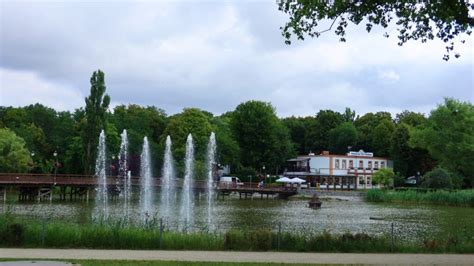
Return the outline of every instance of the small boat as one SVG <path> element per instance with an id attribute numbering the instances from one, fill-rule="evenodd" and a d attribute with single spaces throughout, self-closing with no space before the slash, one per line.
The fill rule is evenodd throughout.
<path id="1" fill-rule="evenodd" d="M 316 194 L 314 194 L 310 201 L 308 203 L 308 207 L 311 208 L 319 208 L 321 207 L 322 203 L 319 198 Z"/>

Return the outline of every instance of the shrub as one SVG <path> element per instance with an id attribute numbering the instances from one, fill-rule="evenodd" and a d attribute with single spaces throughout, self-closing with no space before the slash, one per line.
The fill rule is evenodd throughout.
<path id="1" fill-rule="evenodd" d="M 460 183 L 456 181 L 459 178 L 452 173 L 445 169 L 439 167 L 425 174 L 421 186 L 425 188 L 442 189 L 451 189 L 455 187 L 453 183 Z M 452 181 L 455 180 L 455 182 Z"/>

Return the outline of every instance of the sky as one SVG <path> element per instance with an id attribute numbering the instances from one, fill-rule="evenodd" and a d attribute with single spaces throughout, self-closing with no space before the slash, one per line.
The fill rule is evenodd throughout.
<path id="1" fill-rule="evenodd" d="M 374 29 L 369 35 L 362 26 L 349 25 L 346 43 L 339 42 L 334 33 L 328 32 L 316 39 L 296 40 L 289 46 L 284 43 L 280 28 L 288 19 L 287 15 L 279 11 L 275 0 L 263 1 L 96 1 L 16 1 L 0 0 L 0 106 L 24 106 L 38 102 L 61 111 L 82 107 L 90 89 L 90 77 L 93 71 L 100 69 L 105 72 L 107 91 L 111 98 L 111 108 L 121 104 L 155 105 L 170 114 L 180 113 L 183 108 L 195 107 L 218 114 L 234 110 L 237 105 L 248 100 L 259 100 L 272 103 L 279 117 L 315 115 L 319 110 L 330 109 L 342 112 L 348 106 L 359 114 L 370 112 L 387 111 L 393 114 L 407 109 L 427 114 L 447 97 L 474 102 L 473 38 L 469 36 L 466 43 L 455 47 L 462 57 L 444 62 L 445 44 L 438 40 L 426 43 L 410 42 L 401 47 L 397 45 L 395 26 L 391 25 L 387 30 L 391 37 L 383 38 L 384 29 Z"/>

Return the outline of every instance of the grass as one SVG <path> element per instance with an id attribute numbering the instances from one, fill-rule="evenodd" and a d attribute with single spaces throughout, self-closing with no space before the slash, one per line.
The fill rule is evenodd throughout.
<path id="1" fill-rule="evenodd" d="M 366 192 L 365 197 L 366 200 L 372 202 L 399 202 L 403 203 L 406 202 L 421 203 L 445 205 L 456 206 L 474 207 L 474 190 L 462 190 L 452 191 L 438 190 L 434 191 L 418 190 L 414 189 L 397 191 L 393 190 L 387 190 L 373 189 Z"/>
<path id="2" fill-rule="evenodd" d="M 308 252 L 356 252 L 375 253 L 390 252 L 413 253 L 474 253 L 474 238 L 461 235 L 454 235 L 443 238 L 430 237 L 418 242 L 397 241 L 392 247 L 390 236 L 386 235 L 374 236 L 362 233 L 356 234 L 347 233 L 341 234 L 317 233 L 297 231 L 280 233 L 265 229 L 244 230 L 240 229 L 230 230 L 224 233 L 210 233 L 206 232 L 188 233 L 165 231 L 161 232 L 158 228 L 127 226 L 106 223 L 81 225 L 67 222 L 57 221 L 48 223 L 35 220 L 27 220 L 18 216 L 7 214 L 0 216 L 0 247 L 53 248 L 81 248 L 104 249 L 181 250 L 223 250 L 246 251 L 285 251 Z"/>

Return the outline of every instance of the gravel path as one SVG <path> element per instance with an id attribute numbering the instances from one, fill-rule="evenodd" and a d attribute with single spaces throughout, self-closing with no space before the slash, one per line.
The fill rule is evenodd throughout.
<path id="1" fill-rule="evenodd" d="M 417 265 L 422 264 L 455 265 L 474 265 L 474 255 L 436 254 L 368 254 L 346 253 L 301 253 L 279 252 L 237 252 L 215 251 L 155 251 L 133 250 L 98 250 L 76 249 L 0 249 L 0 258 L 44 259 L 83 259 L 106 260 L 154 260 L 177 261 L 252 262 L 298 263 L 348 264 L 408 264 Z"/>

